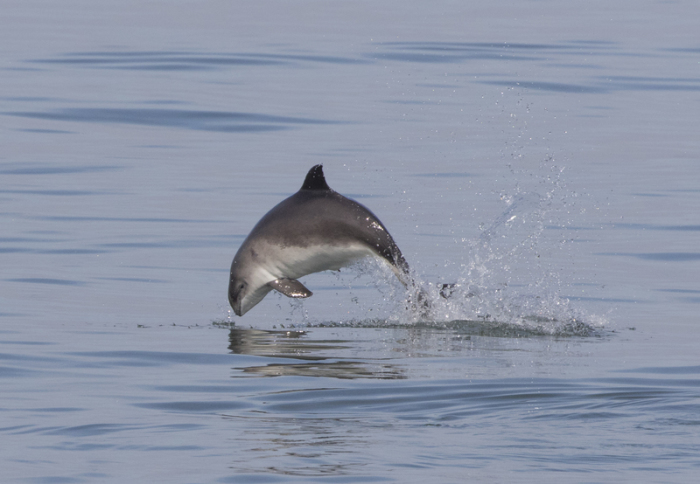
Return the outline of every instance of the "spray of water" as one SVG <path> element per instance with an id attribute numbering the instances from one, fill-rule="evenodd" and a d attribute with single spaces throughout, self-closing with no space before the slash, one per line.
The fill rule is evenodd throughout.
<path id="1" fill-rule="evenodd" d="M 604 318 L 589 314 L 561 294 L 569 287 L 561 279 L 562 268 L 556 265 L 553 255 L 563 253 L 567 242 L 562 230 L 558 232 L 553 227 L 565 227 L 570 221 L 573 194 L 568 192 L 561 179 L 561 170 L 555 166 L 552 158 L 548 157 L 541 163 L 546 174 L 530 192 L 517 185 L 513 194 L 500 194 L 506 209 L 494 220 L 483 227 L 480 235 L 475 240 L 457 239 L 458 250 L 468 254 L 467 262 L 457 269 L 458 277 L 452 281 L 427 281 L 414 272 L 415 285 L 404 289 L 384 265 L 366 261 L 355 265 L 353 271 L 358 279 L 371 272 L 378 291 L 382 292 L 386 319 L 356 319 L 340 323 L 326 322 L 321 324 L 339 324 L 357 326 L 415 326 L 460 327 L 474 333 L 500 336 L 529 335 L 585 336 L 599 334 L 605 323 Z"/>

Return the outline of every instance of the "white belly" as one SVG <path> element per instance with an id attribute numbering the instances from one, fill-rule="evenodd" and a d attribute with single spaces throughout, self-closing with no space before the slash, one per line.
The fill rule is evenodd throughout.
<path id="1" fill-rule="evenodd" d="M 283 278 L 297 279 L 306 275 L 327 270 L 336 270 L 349 265 L 364 257 L 377 255 L 370 248 L 362 244 L 353 244 L 340 246 L 324 245 L 316 245 L 305 247 L 278 247 L 268 246 L 264 252 L 265 256 L 256 268 L 253 277 L 258 285 L 266 284 L 273 280 Z"/>

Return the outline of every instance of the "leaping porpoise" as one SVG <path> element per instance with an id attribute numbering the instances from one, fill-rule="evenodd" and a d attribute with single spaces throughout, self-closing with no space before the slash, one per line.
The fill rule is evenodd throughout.
<path id="1" fill-rule="evenodd" d="M 244 315 L 274 289 L 289 297 L 296 298 L 308 298 L 313 294 L 297 279 L 308 274 L 328 270 L 337 270 L 367 256 L 372 256 L 388 264 L 405 287 L 413 284 L 408 265 L 397 245 L 385 227 L 373 213 L 362 205 L 341 195 L 330 188 L 326 182 L 321 165 L 316 165 L 310 169 L 300 190 L 271 209 L 256 225 L 236 253 L 231 266 L 228 294 L 230 305 L 238 316 Z"/>

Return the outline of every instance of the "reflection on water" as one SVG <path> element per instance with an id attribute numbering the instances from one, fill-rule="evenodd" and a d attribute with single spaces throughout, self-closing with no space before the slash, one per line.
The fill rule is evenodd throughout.
<path id="1" fill-rule="evenodd" d="M 243 372 L 253 374 L 257 376 L 295 376 L 322 377 L 344 379 L 369 378 L 378 379 L 406 379 L 400 369 L 391 364 L 373 365 L 363 361 L 316 361 L 312 363 L 294 364 L 269 364 L 265 366 L 254 366 L 243 368 Z"/>
<path id="2" fill-rule="evenodd" d="M 351 349 L 350 342 L 341 340 L 311 340 L 307 331 L 272 331 L 252 329 L 231 328 L 229 335 L 229 350 L 235 354 L 284 358 L 307 361 L 303 363 L 294 362 L 286 363 L 269 363 L 263 366 L 249 366 L 240 369 L 245 373 L 261 376 L 302 376 L 325 377 L 345 379 L 366 378 L 391 379 L 405 378 L 400 368 L 383 360 L 366 360 L 362 361 L 329 355 L 340 351 Z"/>
<path id="3" fill-rule="evenodd" d="M 313 354 L 325 350 L 342 349 L 347 347 L 341 345 L 342 341 L 317 341 L 305 339 L 308 334 L 304 331 L 271 331 L 252 329 L 231 328 L 229 336 L 229 348 L 233 354 L 245 354 L 259 356 L 268 356 L 299 359 L 316 361 L 327 359 Z"/>
<path id="4" fill-rule="evenodd" d="M 393 323 L 386 320 L 367 320 L 341 323 L 327 322 L 306 325 L 305 329 L 271 330 L 230 327 L 228 348 L 231 353 L 261 357 L 255 364 L 236 367 L 235 377 L 250 376 L 297 376 L 348 379 L 406 379 L 416 375 L 415 358 L 425 359 L 427 366 L 432 359 L 479 358 L 485 351 L 493 360 L 495 352 L 505 365 L 516 365 L 511 350 L 516 346 L 521 352 L 526 348 L 538 355 L 543 345 L 550 345 L 556 341 L 572 341 L 563 345 L 582 343 L 594 336 L 599 338 L 607 336 L 583 324 L 581 328 L 555 334 L 544 330 L 535 322 L 531 327 L 487 321 L 455 321 L 435 323 L 426 322 L 409 325 Z M 223 326 L 223 322 L 214 322 L 214 326 Z"/>

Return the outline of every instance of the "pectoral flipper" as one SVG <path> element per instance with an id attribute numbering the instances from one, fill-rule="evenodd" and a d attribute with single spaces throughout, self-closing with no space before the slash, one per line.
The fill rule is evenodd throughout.
<path id="1" fill-rule="evenodd" d="M 268 285 L 277 291 L 291 298 L 309 298 L 313 293 L 300 282 L 296 279 L 284 278 L 277 279 L 268 283 Z"/>

